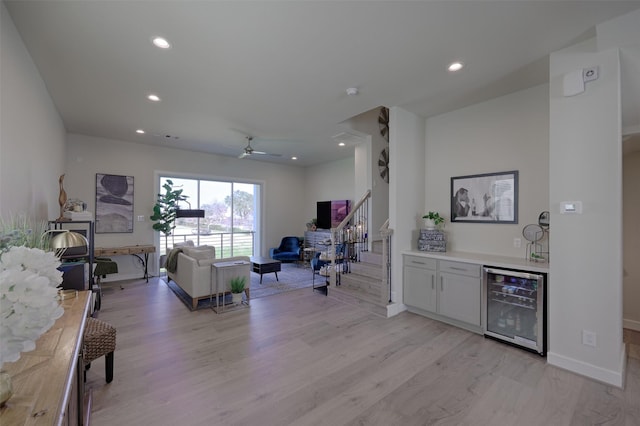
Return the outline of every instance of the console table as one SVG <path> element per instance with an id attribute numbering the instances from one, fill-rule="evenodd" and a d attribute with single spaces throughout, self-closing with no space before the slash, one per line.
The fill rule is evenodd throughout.
<path id="1" fill-rule="evenodd" d="M 32 351 L 23 353 L 18 361 L 4 364 L 3 369 L 10 374 L 13 385 L 13 394 L 0 413 L 0 425 L 80 425 L 88 423 L 89 408 L 85 412 L 85 403 L 90 407 L 90 400 L 85 402 L 84 382 L 84 367 L 81 356 L 81 350 L 86 320 L 89 310 L 91 291 L 80 291 L 76 297 L 67 299 L 60 302 L 64 309 L 64 313 L 47 332 L 36 341 L 36 348 Z"/>
<path id="2" fill-rule="evenodd" d="M 129 246 L 105 248 L 94 248 L 94 256 L 107 256 L 130 255 L 137 257 L 142 263 L 144 268 L 144 278 L 148 284 L 149 275 L 148 274 L 148 259 L 150 253 L 155 253 L 156 249 L 154 245 L 135 245 L 133 246 Z M 144 255 L 144 260 L 140 255 Z"/>

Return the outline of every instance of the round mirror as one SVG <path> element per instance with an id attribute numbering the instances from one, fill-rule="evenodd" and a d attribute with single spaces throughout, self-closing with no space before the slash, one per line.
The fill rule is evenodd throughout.
<path id="1" fill-rule="evenodd" d="M 528 224 L 523 229 L 523 235 L 525 239 L 531 242 L 536 242 L 540 240 L 544 236 L 544 232 L 543 228 L 539 225 L 533 224 Z"/>
<path id="2" fill-rule="evenodd" d="M 543 227 L 545 229 L 549 227 L 550 215 L 549 211 L 544 211 L 539 215 L 538 222 L 539 226 Z"/>

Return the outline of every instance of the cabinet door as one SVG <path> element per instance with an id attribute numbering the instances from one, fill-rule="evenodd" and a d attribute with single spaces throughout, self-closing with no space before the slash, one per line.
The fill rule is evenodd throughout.
<path id="1" fill-rule="evenodd" d="M 436 294 L 436 274 L 434 270 L 405 266 L 404 269 L 404 294 L 403 296 L 405 305 L 416 307 L 427 311 L 436 312 L 437 301 Z"/>
<path id="2" fill-rule="evenodd" d="M 479 278 L 441 272 L 439 278 L 439 314 L 471 324 L 481 326 L 481 282 Z"/>

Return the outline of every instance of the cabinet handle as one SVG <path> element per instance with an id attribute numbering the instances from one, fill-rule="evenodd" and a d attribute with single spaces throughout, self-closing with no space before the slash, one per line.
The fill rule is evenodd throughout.
<path id="1" fill-rule="evenodd" d="M 435 279 L 434 275 L 431 275 L 431 281 L 432 289 L 436 288 L 435 287 L 434 281 Z"/>
<path id="2" fill-rule="evenodd" d="M 443 292 L 443 276 L 440 277 L 441 285 L 441 292 Z"/>
<path id="3" fill-rule="evenodd" d="M 460 271 L 467 271 L 467 269 L 466 268 L 456 267 L 450 266 L 449 269 Z"/>
<path id="4" fill-rule="evenodd" d="M 411 263 L 414 264 L 416 264 L 423 265 L 427 263 L 423 262 L 414 261 L 412 259 Z"/>

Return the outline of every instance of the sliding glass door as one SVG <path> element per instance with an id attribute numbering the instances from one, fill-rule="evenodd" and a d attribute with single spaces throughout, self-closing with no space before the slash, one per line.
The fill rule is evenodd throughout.
<path id="1" fill-rule="evenodd" d="M 165 253 L 172 248 L 176 243 L 191 240 L 197 245 L 213 245 L 216 249 L 216 258 L 236 256 L 253 256 L 259 224 L 259 198 L 260 194 L 259 185 L 250 183 L 183 178 L 168 176 L 160 176 L 160 188 L 169 179 L 173 181 L 174 187 L 183 189 L 183 194 L 188 197 L 187 202 L 183 202 L 183 208 L 201 209 L 205 211 L 204 218 L 178 218 L 173 234 L 167 239 L 166 247 L 161 247 L 160 251 Z"/>

